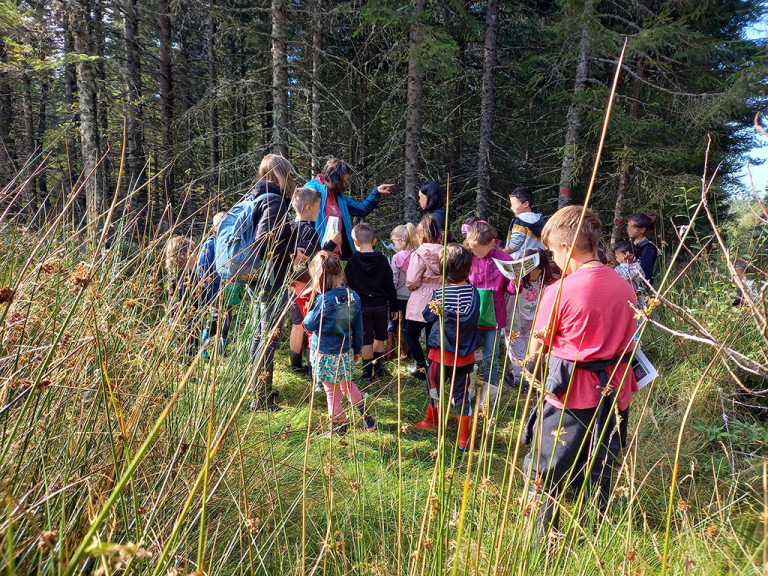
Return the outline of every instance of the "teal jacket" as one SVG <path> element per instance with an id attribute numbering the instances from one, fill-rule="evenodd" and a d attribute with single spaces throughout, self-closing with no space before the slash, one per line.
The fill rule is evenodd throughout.
<path id="1" fill-rule="evenodd" d="M 344 193 L 337 194 L 336 198 L 341 215 L 343 227 L 348 244 L 354 254 L 355 248 L 351 233 L 352 229 L 351 216 L 364 217 L 371 213 L 377 206 L 379 201 L 380 195 L 375 187 L 364 201 L 359 202 L 352 199 Z M 315 224 L 316 231 L 322 242 L 324 238 L 327 222 L 325 208 L 328 192 L 327 185 L 323 184 L 316 178 L 304 184 L 304 187 L 315 189 L 321 192 L 321 201 L 320 212 Z"/>

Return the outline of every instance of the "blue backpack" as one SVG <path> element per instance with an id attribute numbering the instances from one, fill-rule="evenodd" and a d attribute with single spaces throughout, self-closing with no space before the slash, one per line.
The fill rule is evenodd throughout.
<path id="1" fill-rule="evenodd" d="M 254 279 L 258 276 L 262 261 L 259 251 L 259 244 L 255 238 L 256 226 L 256 206 L 261 199 L 271 196 L 277 196 L 277 194 L 266 192 L 256 197 L 249 195 L 231 208 L 218 227 L 215 242 L 215 262 L 216 270 L 222 279 L 227 280 L 249 281 Z"/>

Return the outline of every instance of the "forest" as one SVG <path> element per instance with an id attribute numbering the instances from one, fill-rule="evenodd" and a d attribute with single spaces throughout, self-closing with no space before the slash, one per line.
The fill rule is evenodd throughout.
<path id="1" fill-rule="evenodd" d="M 757 150 L 768 143 L 767 4 L 761 0 L 347 0 L 0 0 L 0 409 L 0 569 L 8 574 L 145 574 L 174 576 L 216 574 L 409 574 L 768 574 L 768 197 L 748 176 Z M 544 397 L 535 386 L 504 389 L 488 414 L 474 416 L 470 451 L 458 450 L 456 419 L 442 419 L 435 434 L 413 428 L 425 404 L 424 384 L 409 371 L 404 340 L 373 383 L 354 375 L 378 428 L 369 434 L 358 421 L 344 436 L 322 437 L 329 425 L 322 389 L 290 369 L 287 327 L 278 345 L 274 374 L 282 411 L 273 413 L 247 410 L 266 353 L 250 351 L 261 303 L 273 295 L 265 277 L 253 283 L 232 316 L 228 349 L 185 354 L 189 334 L 202 332 L 211 314 L 192 300 L 174 304 L 167 257 L 173 239 L 185 237 L 196 259 L 218 212 L 227 211 L 262 181 L 258 168 L 269 153 L 288 158 L 297 187 L 313 180 L 331 158 L 343 159 L 351 171 L 345 194 L 359 202 L 381 183 L 394 184 L 366 217 L 388 259 L 394 226 L 421 220 L 420 185 L 435 180 L 446 202 L 446 228 L 460 239 L 466 217 L 489 222 L 503 242 L 514 215 L 508 194 L 521 186 L 533 191 L 532 207 L 547 218 L 566 206 L 588 206 L 602 221 L 601 247 L 611 258 L 632 214 L 651 213 L 658 221 L 649 237 L 659 249 L 655 283 L 636 311 L 638 338 L 660 375 L 633 397 L 626 445 L 606 512 L 582 492 L 566 495 L 558 509 L 560 528 L 537 543 L 533 524 L 542 501 L 527 501 L 522 434 L 530 408 Z M 292 313 L 282 306 L 270 320 L 280 326 Z M 501 375 L 511 370 L 505 344 L 499 357 Z"/>

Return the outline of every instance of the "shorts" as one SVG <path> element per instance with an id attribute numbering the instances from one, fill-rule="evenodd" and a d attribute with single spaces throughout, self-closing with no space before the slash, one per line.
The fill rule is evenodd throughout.
<path id="1" fill-rule="evenodd" d="M 239 282 L 234 282 L 226 285 L 224 292 L 225 307 L 232 307 L 241 303 L 245 292 L 245 285 Z"/>
<path id="2" fill-rule="evenodd" d="M 291 304 L 290 309 L 291 313 L 292 325 L 301 325 L 304 319 L 304 315 L 302 314 L 301 309 L 298 303 L 294 298 Z"/>
<path id="3" fill-rule="evenodd" d="M 352 350 L 339 354 L 325 354 L 312 351 L 311 358 L 312 370 L 317 382 L 323 382 L 333 384 L 352 379 L 354 367 L 354 356 Z"/>
<path id="4" fill-rule="evenodd" d="M 398 331 L 401 324 L 405 319 L 404 316 L 407 306 L 408 300 L 397 299 L 397 306 L 390 311 L 393 312 L 399 312 L 400 314 L 396 320 L 388 319 L 387 333 L 397 334 Z"/>
<path id="5" fill-rule="evenodd" d="M 386 307 L 376 307 L 362 310 L 363 328 L 363 345 L 365 346 L 373 344 L 374 340 L 385 341 L 387 337 L 388 311 Z"/>

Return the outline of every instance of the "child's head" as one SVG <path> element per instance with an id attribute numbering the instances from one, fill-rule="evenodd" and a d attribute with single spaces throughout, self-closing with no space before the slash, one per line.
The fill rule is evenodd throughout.
<path id="1" fill-rule="evenodd" d="M 214 215 L 212 222 L 212 232 L 215 236 L 221 223 L 224 219 L 227 214 L 228 213 L 224 211 L 220 211 Z"/>
<path id="2" fill-rule="evenodd" d="M 426 215 L 421 220 L 417 228 L 417 237 L 419 244 L 431 243 L 436 244 L 440 243 L 441 239 L 441 231 L 439 226 L 435 220 L 433 219 L 431 215 Z"/>
<path id="3" fill-rule="evenodd" d="M 330 191 L 334 193 L 339 193 L 344 190 L 351 173 L 349 166 L 342 160 L 338 158 L 332 158 L 326 162 L 322 172 L 324 181 Z"/>
<path id="4" fill-rule="evenodd" d="M 434 181 L 427 181 L 421 185 L 418 196 L 421 209 L 427 212 L 432 212 L 444 206 L 444 200 L 438 183 Z"/>
<path id="5" fill-rule="evenodd" d="M 598 243 L 602 233 L 602 225 L 596 214 L 590 210 L 586 210 L 582 225 L 576 237 L 578 226 L 583 206 L 573 205 L 559 210 L 549 218 L 543 229 L 541 238 L 543 243 L 553 254 L 555 263 L 565 274 L 567 270 L 565 265 L 569 250 L 573 245 L 573 256 L 578 260 L 598 259 Z"/>
<path id="6" fill-rule="evenodd" d="M 298 217 L 302 221 L 315 221 L 319 215 L 321 200 L 321 191 L 312 188 L 300 187 L 295 190 L 292 201 L 292 205 Z"/>
<path id="7" fill-rule="evenodd" d="M 642 239 L 651 231 L 654 226 L 657 219 L 655 215 L 648 213 L 636 213 L 629 217 L 627 225 L 627 232 L 631 239 Z"/>
<path id="8" fill-rule="evenodd" d="M 309 267 L 309 271 L 313 279 L 313 287 L 315 292 L 321 293 L 336 287 L 341 286 L 343 279 L 343 270 L 340 259 L 335 253 L 322 250 L 312 259 Z"/>
<path id="9" fill-rule="evenodd" d="M 259 179 L 263 179 L 268 183 L 277 185 L 284 196 L 290 197 L 295 189 L 295 185 L 292 174 L 292 166 L 289 160 L 282 156 L 277 154 L 267 154 L 262 160 L 259 167 Z"/>
<path id="10" fill-rule="evenodd" d="M 523 286 L 530 287 L 531 283 L 541 279 L 541 285 L 544 286 L 550 283 L 554 280 L 555 275 L 549 260 L 546 250 L 540 248 L 536 249 L 528 249 L 523 252 L 523 258 L 539 254 L 539 262 L 536 267 L 523 277 Z"/>
<path id="11" fill-rule="evenodd" d="M 618 241 L 613 248 L 613 256 L 617 264 L 632 263 L 634 259 L 634 254 L 632 244 L 628 241 Z"/>
<path id="12" fill-rule="evenodd" d="M 167 271 L 173 273 L 185 270 L 192 260 L 191 256 L 194 249 L 194 244 L 189 238 L 179 235 L 174 235 L 169 240 L 165 250 L 165 267 Z"/>
<path id="13" fill-rule="evenodd" d="M 510 199 L 510 205 L 512 210 L 515 215 L 532 211 L 533 195 L 531 191 L 528 188 L 523 187 L 514 189 L 509 195 Z"/>
<path id="14" fill-rule="evenodd" d="M 441 266 L 445 265 L 446 273 L 446 279 L 449 284 L 459 284 L 465 282 L 471 273 L 472 265 L 472 253 L 467 247 L 457 243 L 452 243 L 447 245 L 445 249 L 441 254 Z"/>
<path id="15" fill-rule="evenodd" d="M 462 241 L 466 242 L 466 238 L 472 225 L 480 219 L 476 216 L 469 216 L 464 222 L 461 227 Z"/>
<path id="16" fill-rule="evenodd" d="M 406 224 L 396 226 L 391 233 L 390 238 L 394 244 L 397 251 L 408 250 L 414 250 L 418 245 L 417 231 L 415 226 L 410 222 Z"/>
<path id="17" fill-rule="evenodd" d="M 495 228 L 483 220 L 477 220 L 470 228 L 465 240 L 465 245 L 470 248 L 473 254 L 479 258 L 485 258 L 488 254 L 495 246 L 498 236 Z"/>
<path id="18" fill-rule="evenodd" d="M 734 267 L 739 278 L 743 278 L 749 265 L 746 260 L 739 258 L 734 263 Z"/>
<path id="19" fill-rule="evenodd" d="M 375 242 L 375 229 L 369 224 L 364 222 L 359 224 L 358 224 L 353 228 L 352 233 L 353 241 L 358 249 L 363 248 L 372 247 Z"/>

